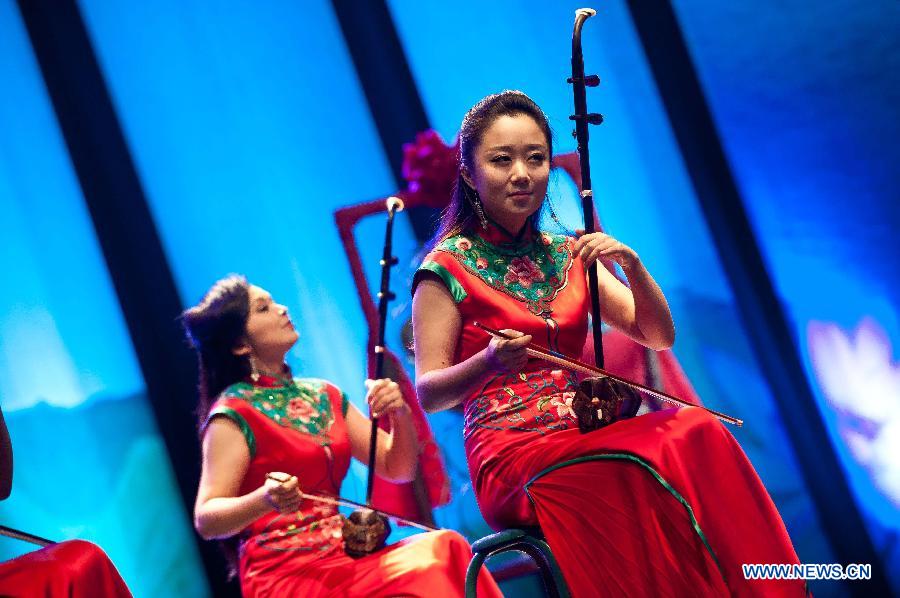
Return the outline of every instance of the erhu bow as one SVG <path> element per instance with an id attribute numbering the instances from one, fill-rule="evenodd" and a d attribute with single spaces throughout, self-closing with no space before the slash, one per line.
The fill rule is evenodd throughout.
<path id="1" fill-rule="evenodd" d="M 305 493 L 301 490 L 299 493 L 300 498 L 306 500 L 339 506 L 351 507 L 363 509 L 368 509 L 387 517 L 394 519 L 403 524 L 418 528 L 427 531 L 436 531 L 438 528 L 411 520 L 399 515 L 394 514 L 383 510 L 377 509 L 355 501 L 338 496 Z M 274 473 L 268 473 L 265 478 L 270 479 L 282 484 L 286 483 L 290 481 L 290 477 L 285 478 Z M 0 535 L 10 535 L 4 533 L 4 529 L 9 529 L 0 525 Z M 47 542 L 52 543 L 49 539 Z"/>
<path id="2" fill-rule="evenodd" d="M 584 363 L 530 342 L 525 349 L 529 357 L 539 359 L 555 365 L 590 375 L 606 377 L 618 383 L 676 406 L 695 407 L 702 409 L 724 422 L 733 424 L 739 427 L 743 426 L 743 421 L 739 419 L 711 409 L 701 405 L 695 405 L 689 402 L 666 393 L 616 375 L 601 368 Z M 514 337 L 484 325 L 476 321 L 473 325 L 493 336 L 509 340 Z"/>

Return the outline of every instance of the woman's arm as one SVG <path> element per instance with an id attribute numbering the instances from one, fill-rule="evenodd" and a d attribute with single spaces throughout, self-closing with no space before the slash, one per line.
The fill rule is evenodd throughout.
<path id="1" fill-rule="evenodd" d="M 375 464 L 375 473 L 381 477 L 394 482 L 408 482 L 415 479 L 419 446 L 409 409 L 396 382 L 385 379 L 374 381 L 368 381 L 367 401 L 374 416 L 389 418 L 391 433 L 378 429 Z M 351 404 L 348 409 L 346 418 L 351 445 L 352 455 L 362 463 L 368 463 L 371 421 L 355 407 Z"/>
<path id="2" fill-rule="evenodd" d="M 585 267 L 592 267 L 599 260 L 614 261 L 620 264 L 628 280 L 630 288 L 623 284 L 605 268 L 598 266 L 601 310 L 604 320 L 625 333 L 638 342 L 654 350 L 669 349 L 675 342 L 675 328 L 667 302 L 662 291 L 633 250 L 605 233 L 594 233 L 582 236 L 576 241 L 574 250 L 581 255 Z"/>
<path id="3" fill-rule="evenodd" d="M 435 278 L 425 277 L 417 285 L 413 301 L 413 322 L 415 345 L 416 373 L 416 391 L 425 412 L 436 412 L 454 407 L 470 394 L 485 384 L 490 377 L 500 371 L 516 372 L 521 370 L 528 358 L 524 348 L 531 340 L 531 336 L 507 329 L 503 331 L 518 337 L 511 340 L 492 338 L 482 351 L 457 364 L 453 364 L 453 357 L 462 326 L 462 319 L 452 296 L 444 284 Z"/>
<path id="4" fill-rule="evenodd" d="M 301 501 L 298 491 L 297 478 L 286 474 L 280 477 L 291 478 L 283 484 L 269 479 L 264 485 L 247 494 L 237 495 L 250 463 L 250 454 L 245 438 L 236 423 L 225 417 L 214 417 L 208 426 L 203 439 L 202 472 L 194 512 L 194 525 L 199 534 L 205 539 L 229 537 L 241 531 L 258 518 L 274 510 L 284 513 L 296 511 Z"/>

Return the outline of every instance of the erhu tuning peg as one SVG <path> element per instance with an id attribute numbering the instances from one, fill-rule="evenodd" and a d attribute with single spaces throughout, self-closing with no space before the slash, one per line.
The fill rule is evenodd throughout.
<path id="1" fill-rule="evenodd" d="M 568 120 L 576 120 L 585 119 L 588 124 L 596 125 L 601 124 L 604 120 L 603 115 L 598 113 L 589 113 L 585 115 L 570 115 Z"/>
<path id="2" fill-rule="evenodd" d="M 598 75 L 587 75 L 582 78 L 573 78 L 571 77 L 567 78 L 567 83 L 573 83 L 576 81 L 582 81 L 586 87 L 597 87 L 600 83 L 600 79 Z"/>

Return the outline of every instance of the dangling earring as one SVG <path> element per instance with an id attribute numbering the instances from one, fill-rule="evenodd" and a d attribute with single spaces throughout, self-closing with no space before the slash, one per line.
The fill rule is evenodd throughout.
<path id="1" fill-rule="evenodd" d="M 249 359 L 251 371 L 250 375 L 251 379 L 254 383 L 258 381 L 260 377 L 260 373 L 257 367 L 256 361 L 252 355 L 249 355 Z"/>
<path id="2" fill-rule="evenodd" d="M 481 225 L 482 229 L 488 229 L 488 221 L 484 212 L 481 200 L 480 199 L 476 191 L 475 202 L 474 200 L 475 209 Z"/>
<path id="3" fill-rule="evenodd" d="M 488 225 L 488 221 L 484 212 L 481 200 L 477 191 L 473 190 L 470 191 L 468 185 L 466 185 L 465 192 L 472 205 L 481 225 L 482 229 L 487 229 Z"/>
<path id="4" fill-rule="evenodd" d="M 561 228 L 559 229 L 565 230 L 565 228 L 559 219 L 553 207 L 553 205 L 549 195 L 545 195 L 545 201 L 547 204 L 551 219 Z"/>
<path id="5" fill-rule="evenodd" d="M 563 224 L 557 215 L 555 211 L 551 200 L 548 193 L 545 197 L 545 201 L 547 204 L 551 219 L 556 223 L 562 233 L 571 236 L 575 236 L 575 231 Z"/>

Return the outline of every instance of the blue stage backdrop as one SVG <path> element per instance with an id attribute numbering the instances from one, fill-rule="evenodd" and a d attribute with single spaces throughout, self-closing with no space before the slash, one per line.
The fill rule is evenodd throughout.
<path id="1" fill-rule="evenodd" d="M 0 505 L 1 523 L 56 540 L 79 538 L 95 541 L 107 552 L 136 596 L 202 596 L 207 594 L 190 523 L 177 490 L 168 456 L 147 401 L 144 382 L 73 170 L 28 39 L 13 1 L 0 1 L 0 132 L 0 220 L 3 224 L 3 241 L 0 245 L 0 400 L 14 445 L 15 475 L 11 497 Z M 35 548 L 29 544 L 0 538 L 0 562 Z"/>
<path id="2" fill-rule="evenodd" d="M 236 271 L 264 288 L 289 308 L 301 337 L 289 358 L 298 375 L 326 378 L 338 384 L 364 412 L 366 326 L 332 216 L 335 208 L 392 193 L 396 189 L 329 1 L 269 4 L 233 3 L 228 10 L 207 2 L 167 1 L 138 6 L 91 0 L 82 0 L 81 9 L 185 306 L 195 304 L 216 279 Z M 366 469 L 355 461 L 343 491 L 347 497 L 364 500 Z M 413 243 L 409 221 L 400 218 L 395 234 L 399 250 Z M 384 232 L 362 228 L 361 244 L 381 244 Z"/>
<path id="3" fill-rule="evenodd" d="M 792 324 L 795 340 L 830 434 L 871 535 L 895 590 L 900 593 L 900 330 L 900 245 L 896 237 L 900 224 L 900 121 L 896 118 L 900 94 L 900 12 L 896 3 L 885 0 L 863 3 L 840 0 L 813 3 L 790 0 L 770 9 L 748 4 L 679 0 L 675 3 L 770 274 Z"/>
<path id="4" fill-rule="evenodd" d="M 585 25 L 583 41 L 587 71 L 601 75 L 601 87 L 589 91 L 589 108 L 606 114 L 606 123 L 591 130 L 592 176 L 601 218 L 610 233 L 636 249 L 664 289 L 672 307 L 679 332 L 675 352 L 703 400 L 713 408 L 745 418 L 746 428 L 733 430 L 777 503 L 803 562 L 830 562 L 835 560 L 818 521 L 815 508 L 800 477 L 784 427 L 774 403 L 773 391 L 765 383 L 751 352 L 734 303 L 630 19 L 623 2 L 604 3 L 598 15 Z M 571 23 L 577 3 L 569 2 L 535 9 L 484 11 L 477 2 L 464 2 L 451 14 L 440 6 L 401 0 L 391 0 L 390 5 L 432 123 L 446 138 L 452 138 L 467 107 L 484 95 L 506 88 L 522 89 L 536 99 L 552 119 L 560 152 L 575 149 L 568 116 L 572 111 L 572 97 L 565 80 L 570 73 Z M 829 581 L 827 587 L 814 584 L 815 592 L 840 592 L 839 586 Z M 568 218 L 575 223 L 577 208 L 571 204 Z M 470 16 L 479 13 L 476 28 Z"/>

